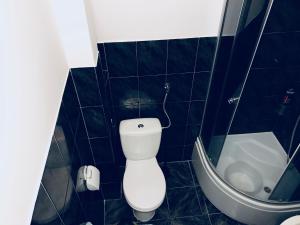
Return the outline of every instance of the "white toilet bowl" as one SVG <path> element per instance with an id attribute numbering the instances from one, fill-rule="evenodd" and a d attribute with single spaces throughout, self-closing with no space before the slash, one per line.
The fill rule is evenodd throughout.
<path id="1" fill-rule="evenodd" d="M 294 216 L 289 218 L 281 223 L 281 225 L 300 225 L 300 215 L 296 215 L 298 216 Z"/>
<path id="2" fill-rule="evenodd" d="M 166 191 L 166 184 L 164 176 L 162 171 L 157 162 L 156 158 L 150 159 L 137 161 L 127 160 L 126 164 L 126 168 L 123 180 L 123 184 L 124 194 L 127 201 L 129 205 L 133 208 L 134 216 L 139 220 L 143 222 L 148 221 L 155 215 L 155 211 L 162 203 L 164 199 Z"/>

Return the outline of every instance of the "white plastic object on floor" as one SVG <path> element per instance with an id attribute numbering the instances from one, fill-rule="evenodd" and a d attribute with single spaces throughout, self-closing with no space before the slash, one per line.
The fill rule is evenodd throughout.
<path id="1" fill-rule="evenodd" d="M 281 223 L 281 225 L 300 225 L 300 215 L 296 215 L 298 216 L 294 216 L 289 218 Z"/>
<path id="2" fill-rule="evenodd" d="M 82 192 L 87 190 L 94 191 L 99 190 L 100 186 L 100 171 L 95 167 L 90 165 L 88 166 L 83 166 L 79 168 L 77 176 L 77 180 L 76 189 L 78 192 Z"/>

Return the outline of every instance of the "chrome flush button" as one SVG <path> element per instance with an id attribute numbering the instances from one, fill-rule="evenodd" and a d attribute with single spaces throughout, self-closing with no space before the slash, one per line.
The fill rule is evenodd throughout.
<path id="1" fill-rule="evenodd" d="M 142 124 L 138 124 L 138 128 L 143 128 L 145 126 Z"/>

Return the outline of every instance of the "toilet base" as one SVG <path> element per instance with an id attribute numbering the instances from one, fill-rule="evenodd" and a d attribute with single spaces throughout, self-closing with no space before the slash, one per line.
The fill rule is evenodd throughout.
<path id="1" fill-rule="evenodd" d="M 150 220 L 154 217 L 155 213 L 155 210 L 148 212 L 144 212 L 138 211 L 133 209 L 133 213 L 136 219 L 142 222 L 146 222 Z"/>

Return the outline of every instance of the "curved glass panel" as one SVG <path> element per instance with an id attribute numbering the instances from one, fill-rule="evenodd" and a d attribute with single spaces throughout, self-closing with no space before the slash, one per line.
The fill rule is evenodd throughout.
<path id="1" fill-rule="evenodd" d="M 300 75 L 300 63 L 298 59 L 300 54 L 300 44 L 299 25 L 300 15 L 294 10 L 299 9 L 300 3 L 295 1 L 285 1 L 275 0 L 269 15 L 269 11 L 272 1 L 244 1 L 239 5 L 235 3 L 234 7 L 240 8 L 239 16 L 232 16 L 231 1 L 228 1 L 227 10 L 223 22 L 223 27 L 219 40 L 219 46 L 208 94 L 203 124 L 200 136 L 208 156 L 219 175 L 231 186 L 249 196 L 259 200 L 277 202 L 299 201 L 300 197 L 298 193 L 299 183 L 300 154 L 294 153 L 294 159 L 290 159 L 300 141 L 300 125 L 297 126 L 297 119 L 300 113 Z M 225 32 L 226 25 L 232 20 L 236 26 L 236 31 L 231 35 Z"/>

